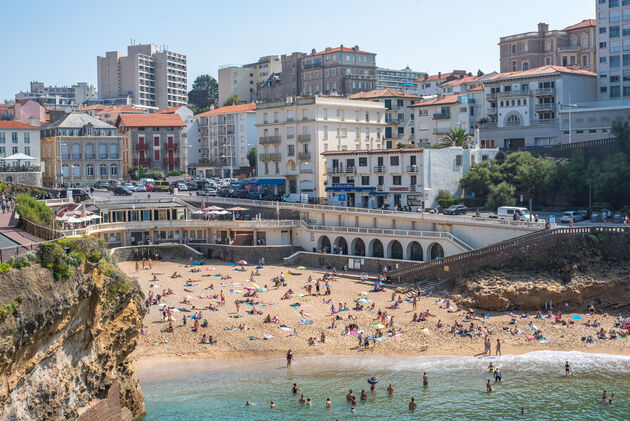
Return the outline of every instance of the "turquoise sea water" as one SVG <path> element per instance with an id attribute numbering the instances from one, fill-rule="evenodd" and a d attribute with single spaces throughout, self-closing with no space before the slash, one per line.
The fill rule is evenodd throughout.
<path id="1" fill-rule="evenodd" d="M 145 420 L 286 420 L 290 419 L 321 420 L 348 419 L 409 420 L 423 418 L 429 420 L 626 420 L 630 419 L 630 357 L 608 355 L 541 351 L 518 356 L 504 356 L 492 360 L 470 357 L 423 357 L 405 358 L 328 356 L 297 359 L 292 368 L 286 369 L 283 360 L 219 363 L 182 362 L 138 372 L 144 394 L 147 412 Z M 486 393 L 485 382 L 491 378 L 486 369 L 490 360 L 502 370 L 504 384 L 496 385 L 491 393 Z M 359 402 L 354 414 L 350 413 L 350 405 L 344 400 L 349 388 L 358 396 L 364 388 L 370 397 L 366 403 Z M 299 404 L 291 389 L 293 383 L 298 383 L 302 394 L 313 402 L 311 409 Z M 615 393 L 616 403 L 602 405 L 601 396 L 603 388 Z M 375 393 L 370 393 L 367 378 L 375 375 L 380 379 Z M 573 376 L 564 377 L 564 363 L 567 359 L 572 364 Z M 407 409 L 410 397 L 414 397 L 419 407 L 412 413 Z M 429 388 L 422 388 L 422 374 L 426 371 L 429 376 Z M 393 398 L 387 397 L 386 388 L 390 382 L 396 391 Z M 325 410 L 326 397 L 333 402 L 332 410 Z M 270 399 L 278 405 L 276 409 L 268 409 Z M 243 406 L 248 399 L 257 405 L 252 407 Z M 525 416 L 520 415 L 521 406 L 525 408 Z"/>

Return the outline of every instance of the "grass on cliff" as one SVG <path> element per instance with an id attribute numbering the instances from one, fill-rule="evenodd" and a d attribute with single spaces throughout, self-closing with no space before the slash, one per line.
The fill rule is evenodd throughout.
<path id="1" fill-rule="evenodd" d="M 41 202 L 27 194 L 19 194 L 16 199 L 16 210 L 20 217 L 37 224 L 44 226 L 50 227 L 54 219 L 55 215 L 51 208 L 46 205 L 45 203 Z"/>

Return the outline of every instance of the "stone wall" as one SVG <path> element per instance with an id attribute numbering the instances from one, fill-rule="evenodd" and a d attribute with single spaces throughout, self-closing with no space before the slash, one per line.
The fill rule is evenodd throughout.
<path id="1" fill-rule="evenodd" d="M 25 185 L 37 187 L 42 187 L 43 183 L 41 170 L 34 172 L 0 172 L 0 180 L 3 181 L 22 184 Z"/>
<path id="2" fill-rule="evenodd" d="M 137 246 L 119 247 L 111 250 L 111 254 L 119 261 L 133 261 L 137 259 L 148 258 L 154 259 L 157 252 L 162 260 L 186 260 L 190 258 L 198 258 L 202 255 L 196 250 L 183 244 L 173 244 L 171 245 Z"/>
<path id="3" fill-rule="evenodd" d="M 334 267 L 339 271 L 342 270 L 344 266 L 348 266 L 350 271 L 361 272 L 366 272 L 369 274 L 376 274 L 382 271 L 385 266 L 390 267 L 393 269 L 410 267 L 418 263 L 414 261 L 380 258 L 351 256 L 345 255 L 329 254 L 325 254 L 309 252 L 298 252 L 291 256 L 284 259 L 284 265 L 289 266 Z M 352 265 L 350 264 L 349 259 L 353 260 Z"/>
<path id="4" fill-rule="evenodd" d="M 126 408 L 121 408 L 120 399 L 119 383 L 115 382 L 109 389 L 106 399 L 93 402 L 91 406 L 79 410 L 79 414 L 78 421 L 130 421 L 132 418 L 131 412 Z"/>
<path id="5" fill-rule="evenodd" d="M 20 218 L 17 225 L 20 228 L 38 238 L 45 240 L 54 240 L 60 238 L 64 236 L 60 231 L 54 230 L 50 227 L 42 226 L 27 220 L 23 218 Z"/>
<path id="6" fill-rule="evenodd" d="M 430 279 L 448 280 L 475 271 L 488 268 L 517 268 L 523 270 L 550 269 L 557 269 L 558 264 L 563 257 L 578 250 L 586 244 L 597 248 L 604 259 L 623 260 L 628 258 L 627 251 L 630 247 L 630 228 L 605 226 L 592 226 L 575 228 L 560 228 L 552 230 L 544 230 L 482 248 L 432 261 L 418 264 L 392 272 L 390 276 L 391 280 L 400 282 L 419 281 Z"/>
<path id="7" fill-rule="evenodd" d="M 266 264 L 277 263 L 283 262 L 283 259 L 302 249 L 295 246 L 238 246 L 215 244 L 191 244 L 192 247 L 202 252 L 206 258 L 220 259 L 229 262 L 236 262 L 240 260 L 245 260 L 252 264 L 260 262 L 263 257 Z"/>

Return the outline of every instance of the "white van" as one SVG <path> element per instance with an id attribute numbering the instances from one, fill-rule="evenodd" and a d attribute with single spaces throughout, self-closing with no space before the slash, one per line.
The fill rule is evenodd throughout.
<path id="1" fill-rule="evenodd" d="M 519 220 L 524 221 L 530 221 L 530 216 L 528 208 L 520 207 L 503 206 L 498 208 L 497 213 L 498 219 L 507 220 L 514 220 L 514 215 L 516 214 L 520 215 Z M 532 216 L 531 221 L 535 220 Z"/>

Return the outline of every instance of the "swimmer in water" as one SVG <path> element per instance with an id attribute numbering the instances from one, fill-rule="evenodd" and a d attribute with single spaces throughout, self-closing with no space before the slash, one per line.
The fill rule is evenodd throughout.
<path id="1" fill-rule="evenodd" d="M 488 378 L 486 385 L 487 392 L 491 392 L 492 390 L 492 385 L 490 380 Z"/>
<path id="2" fill-rule="evenodd" d="M 412 397 L 411 400 L 408 405 L 410 410 L 412 411 L 416 409 L 417 405 L 416 401 L 415 403 L 415 398 Z"/>
<path id="3" fill-rule="evenodd" d="M 307 407 L 311 407 L 312 405 L 310 398 L 308 398 L 306 402 Z"/>
<path id="4" fill-rule="evenodd" d="M 501 382 L 502 378 L 502 376 L 500 371 L 497 367 L 497 369 L 495 369 L 494 374 L 495 379 L 495 383 L 500 382 Z"/>
<path id="5" fill-rule="evenodd" d="M 423 377 L 423 385 L 425 388 L 428 387 L 428 376 L 426 372 L 424 372 Z"/>
<path id="6" fill-rule="evenodd" d="M 326 403 L 326 409 L 331 409 L 332 407 L 332 403 L 329 398 L 327 398 Z"/>
<path id="7" fill-rule="evenodd" d="M 303 395 L 302 394 L 299 400 L 299 403 L 302 404 L 304 404 L 306 401 Z"/>
<path id="8" fill-rule="evenodd" d="M 389 397 L 393 397 L 394 393 L 394 389 L 392 385 L 390 383 L 387 389 L 387 393 Z"/>
<path id="9" fill-rule="evenodd" d="M 524 407 L 522 407 L 521 410 L 521 415 L 524 415 L 525 413 Z"/>
<path id="10" fill-rule="evenodd" d="M 488 371 L 493 372 L 494 370 L 494 368 L 493 363 L 490 363 L 488 367 Z"/>
<path id="11" fill-rule="evenodd" d="M 570 365 L 567 360 L 565 364 L 565 376 L 567 376 L 571 374 L 571 369 Z"/>
<path id="12" fill-rule="evenodd" d="M 269 406 L 271 409 L 276 408 L 276 404 L 272 401 L 270 401 L 270 405 Z"/>
<path id="13" fill-rule="evenodd" d="M 605 404 L 606 403 L 607 395 L 607 391 L 605 388 L 602 393 L 602 400 Z"/>
<path id="14" fill-rule="evenodd" d="M 351 413 L 355 413 L 356 411 L 354 406 L 352 406 L 350 411 Z"/>
<path id="15" fill-rule="evenodd" d="M 347 401 L 350 402 L 353 400 L 354 400 L 355 396 L 353 393 L 352 389 L 351 388 L 346 396 Z"/>
<path id="16" fill-rule="evenodd" d="M 360 400 L 363 401 L 367 400 L 368 398 L 367 394 L 364 389 L 363 391 L 362 389 L 360 396 Z"/>
<path id="17" fill-rule="evenodd" d="M 245 406 L 254 406 L 254 404 L 248 400 L 247 399 Z"/>
<path id="18" fill-rule="evenodd" d="M 292 392 L 293 394 L 297 394 L 299 391 L 299 389 L 296 383 L 293 384 Z"/>

